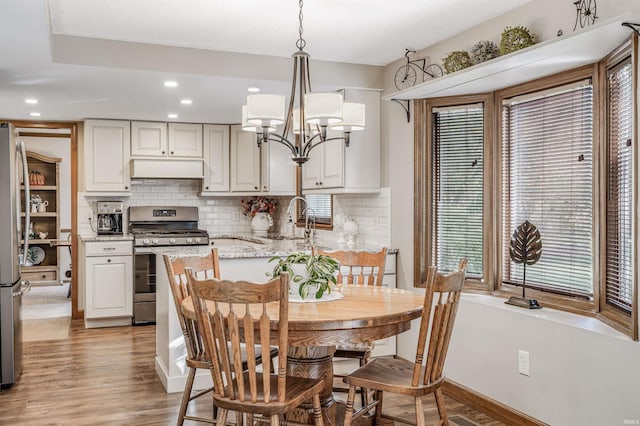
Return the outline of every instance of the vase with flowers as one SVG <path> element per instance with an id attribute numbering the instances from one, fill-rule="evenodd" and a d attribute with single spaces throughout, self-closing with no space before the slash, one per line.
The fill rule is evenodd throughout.
<path id="1" fill-rule="evenodd" d="M 241 203 L 244 211 L 243 215 L 252 217 L 251 226 L 254 234 L 258 236 L 266 236 L 273 223 L 273 219 L 271 215 L 275 212 L 277 204 L 277 200 L 273 198 L 261 197 L 255 196 L 248 199 L 242 199 Z"/>

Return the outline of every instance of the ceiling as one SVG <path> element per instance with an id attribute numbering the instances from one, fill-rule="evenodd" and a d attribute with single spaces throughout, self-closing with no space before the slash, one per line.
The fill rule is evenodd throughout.
<path id="1" fill-rule="evenodd" d="M 86 118 L 119 118 L 168 121 L 167 113 L 178 114 L 174 121 L 220 123 L 240 122 L 240 109 L 250 85 L 257 85 L 263 92 L 287 94 L 290 90 L 291 60 L 298 34 L 298 3 L 292 0 L 51 0 L 3 0 L 0 20 L 0 118 L 32 120 L 80 120 Z M 307 42 L 306 50 L 312 57 L 312 80 L 316 90 L 331 90 L 342 87 L 362 87 L 382 89 L 383 67 L 402 56 L 406 47 L 421 49 L 504 13 L 532 0 L 405 0 L 401 2 L 385 0 L 315 0 L 304 3 L 304 37 Z M 178 81 L 178 88 L 164 88 L 162 82 L 169 79 Z M 25 98 L 38 98 L 38 105 L 26 105 Z M 179 104 L 182 98 L 192 99 L 192 105 Z M 30 112 L 40 112 L 40 117 L 31 117 Z"/>

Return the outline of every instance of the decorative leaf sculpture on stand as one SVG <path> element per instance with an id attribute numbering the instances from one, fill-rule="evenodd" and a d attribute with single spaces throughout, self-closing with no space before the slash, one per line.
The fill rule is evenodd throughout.
<path id="1" fill-rule="evenodd" d="M 526 269 L 527 265 L 534 265 L 540 259 L 542 252 L 542 245 L 540 232 L 531 222 L 525 221 L 515 230 L 511 238 L 509 251 L 511 260 L 516 264 L 523 263 L 523 290 L 522 297 L 513 296 L 505 303 L 521 307 L 525 307 L 531 309 L 540 309 L 541 307 L 535 299 L 529 299 L 525 298 L 526 279 Z"/>

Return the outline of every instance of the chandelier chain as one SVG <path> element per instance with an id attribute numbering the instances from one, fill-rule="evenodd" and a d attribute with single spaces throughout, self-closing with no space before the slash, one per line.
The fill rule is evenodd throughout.
<path id="1" fill-rule="evenodd" d="M 299 0 L 299 28 L 298 30 L 299 34 L 299 38 L 296 43 L 296 47 L 297 46 L 299 50 L 303 50 L 306 45 L 306 42 L 303 37 L 303 14 L 302 10 L 303 4 L 303 0 Z"/>

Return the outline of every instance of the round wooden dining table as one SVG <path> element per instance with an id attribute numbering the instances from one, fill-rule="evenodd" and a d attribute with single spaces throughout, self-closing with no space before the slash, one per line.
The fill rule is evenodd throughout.
<path id="1" fill-rule="evenodd" d="M 360 344 L 390 337 L 408 330 L 412 320 L 420 317 L 425 296 L 405 290 L 374 286 L 339 285 L 335 290 L 343 294 L 343 298 L 324 302 L 308 303 L 288 302 L 289 320 L 288 332 L 289 348 L 287 363 L 287 375 L 324 379 L 325 385 L 321 397 L 325 425 L 334 425 L 342 416 L 337 413 L 337 405 L 332 395 L 333 379 L 333 365 L 332 360 L 336 345 Z M 195 315 L 191 298 L 187 297 L 182 304 L 182 311 L 186 317 L 194 319 Z M 309 410 L 300 410 L 292 420 L 306 423 L 313 423 Z M 277 319 L 277 309 L 274 314 Z"/>

